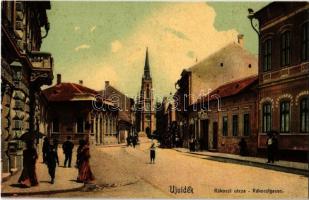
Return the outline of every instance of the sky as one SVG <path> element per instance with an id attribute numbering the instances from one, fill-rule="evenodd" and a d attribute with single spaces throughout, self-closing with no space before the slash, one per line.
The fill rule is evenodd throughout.
<path id="1" fill-rule="evenodd" d="M 48 37 L 44 39 L 41 50 L 51 52 L 54 59 L 54 75 L 61 73 L 63 82 L 72 82 L 77 83 L 82 79 L 85 86 L 98 90 L 103 89 L 105 80 L 130 97 L 136 97 L 140 90 L 144 64 L 146 47 L 148 46 L 151 76 L 153 80 L 154 94 L 158 96 L 164 96 L 175 91 L 175 82 L 179 79 L 182 70 L 190 67 L 231 42 L 236 42 L 238 33 L 244 34 L 245 48 L 253 54 L 257 54 L 258 46 L 258 39 L 247 18 L 248 8 L 257 10 L 265 6 L 268 2 L 197 2 L 193 3 L 185 2 L 177 3 L 163 2 L 75 2 L 52 1 L 48 15 L 50 26 Z"/>

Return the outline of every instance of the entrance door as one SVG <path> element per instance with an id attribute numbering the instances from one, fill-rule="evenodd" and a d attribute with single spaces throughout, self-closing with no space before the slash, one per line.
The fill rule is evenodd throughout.
<path id="1" fill-rule="evenodd" d="M 218 137 L 218 123 L 217 122 L 213 122 L 213 149 L 217 149 Z"/>
<path id="2" fill-rule="evenodd" d="M 202 142 L 201 146 L 202 150 L 208 150 L 209 146 L 208 148 L 208 131 L 209 121 L 207 120 L 203 120 L 201 121 L 201 125 L 202 131 L 201 129 L 202 137 Z"/>

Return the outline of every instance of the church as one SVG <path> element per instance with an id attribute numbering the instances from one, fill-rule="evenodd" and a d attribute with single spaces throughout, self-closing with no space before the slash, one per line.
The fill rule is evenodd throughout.
<path id="1" fill-rule="evenodd" d="M 154 132 L 156 126 L 155 123 L 155 112 L 154 105 L 155 107 L 153 89 L 152 78 L 150 73 L 150 69 L 148 51 L 148 47 L 146 50 L 145 64 L 144 67 L 144 71 L 141 84 L 140 96 L 138 97 L 137 98 L 137 110 L 136 123 L 137 131 L 143 134 L 144 132 L 148 136 Z"/>

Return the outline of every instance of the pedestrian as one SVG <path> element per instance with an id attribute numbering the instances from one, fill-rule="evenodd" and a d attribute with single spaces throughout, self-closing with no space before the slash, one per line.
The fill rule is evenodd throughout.
<path id="1" fill-rule="evenodd" d="M 71 136 L 68 136 L 67 139 L 68 140 L 64 142 L 62 146 L 63 152 L 65 156 L 64 165 L 64 167 L 66 167 L 68 162 L 68 166 L 70 169 L 71 165 L 72 157 L 72 153 L 74 146 L 73 142 L 69 141 L 71 140 Z"/>
<path id="2" fill-rule="evenodd" d="M 135 147 L 137 143 L 137 137 L 135 136 L 133 136 L 132 140 L 132 144 L 134 148 L 135 148 Z"/>
<path id="3" fill-rule="evenodd" d="M 129 148 L 130 144 L 130 136 L 127 136 L 126 141 L 127 141 L 127 145 Z"/>
<path id="4" fill-rule="evenodd" d="M 20 183 L 26 187 L 37 186 L 38 184 L 38 182 L 36 172 L 36 163 L 38 156 L 37 152 L 33 145 L 33 141 L 29 140 L 30 141 L 26 141 L 26 148 L 23 152 L 23 169 L 18 181 Z"/>
<path id="5" fill-rule="evenodd" d="M 268 159 L 267 163 L 274 163 L 273 144 L 273 135 L 270 131 L 268 134 L 267 142 L 266 140 L 267 150 L 267 155 Z"/>
<path id="6" fill-rule="evenodd" d="M 155 153 L 156 148 L 154 143 L 153 142 L 150 148 L 150 163 L 152 164 L 153 163 L 154 165 L 155 161 L 155 157 L 156 151 Z"/>
<path id="7" fill-rule="evenodd" d="M 240 155 L 243 156 L 247 155 L 247 144 L 244 138 L 241 138 L 241 139 L 238 145 L 239 145 L 240 151 Z"/>
<path id="8" fill-rule="evenodd" d="M 279 148 L 278 139 L 278 135 L 279 135 L 277 131 L 273 131 L 273 140 L 272 138 L 273 142 L 273 150 L 274 160 L 279 161 Z"/>
<path id="9" fill-rule="evenodd" d="M 78 150 L 80 151 L 78 157 L 78 167 L 79 173 L 77 179 L 78 183 L 79 182 L 87 183 L 94 180 L 94 176 L 91 170 L 90 165 L 90 161 L 89 163 L 90 157 L 89 141 L 87 138 L 87 140 L 82 142 L 81 148 Z"/>
<path id="10" fill-rule="evenodd" d="M 59 161 L 57 153 L 57 149 L 56 146 L 52 145 L 50 146 L 50 150 L 47 157 L 47 165 L 49 174 L 51 178 L 51 182 L 49 183 L 54 184 L 55 178 L 56 167 L 58 163 L 58 167 L 59 165 Z"/>
<path id="11" fill-rule="evenodd" d="M 76 167 L 79 168 L 80 165 L 81 151 L 85 144 L 85 140 L 81 139 L 80 141 L 79 139 L 79 145 L 77 149 L 76 163 Z"/>
<path id="12" fill-rule="evenodd" d="M 47 137 L 45 137 L 44 140 L 42 148 L 43 163 L 46 163 L 47 154 L 48 154 L 50 146 L 49 138 Z"/>

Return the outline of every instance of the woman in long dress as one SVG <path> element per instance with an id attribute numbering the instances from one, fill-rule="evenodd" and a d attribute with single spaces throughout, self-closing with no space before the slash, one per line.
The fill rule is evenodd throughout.
<path id="1" fill-rule="evenodd" d="M 36 172 L 36 163 L 38 156 L 36 149 L 33 146 L 33 142 L 31 141 L 27 141 L 26 144 L 26 148 L 23 152 L 23 170 L 21 175 L 19 178 L 18 182 L 22 184 L 27 187 L 33 186 L 37 186 L 38 184 L 38 182 Z"/>
<path id="2" fill-rule="evenodd" d="M 90 159 L 90 155 L 89 142 L 85 141 L 84 143 L 83 141 L 79 148 L 80 152 L 78 152 L 78 165 L 79 173 L 77 179 L 78 183 L 79 182 L 87 183 L 94 180 L 94 178 L 93 174 L 91 170 L 89 161 Z"/>

